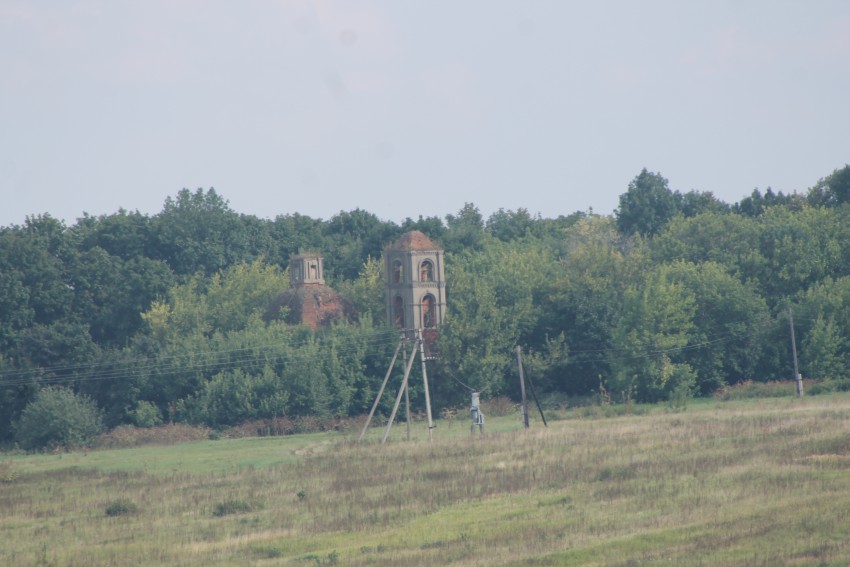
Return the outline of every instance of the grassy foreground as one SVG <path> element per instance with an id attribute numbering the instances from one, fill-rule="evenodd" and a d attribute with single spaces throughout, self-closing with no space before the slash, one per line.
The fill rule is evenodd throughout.
<path id="1" fill-rule="evenodd" d="M 356 432 L 255 439 L 202 441 L 173 446 L 98 451 L 60 455 L 0 456 L 0 565 L 110 566 L 137 565 L 203 566 L 288 565 L 649 565 L 850 565 L 850 396 L 822 396 L 802 400 L 782 399 L 694 404 L 680 414 L 656 407 L 639 415 L 604 417 L 581 411 L 564 413 L 545 430 L 538 421 L 530 431 L 520 430 L 518 415 L 489 421 L 486 437 L 471 436 L 464 420 L 440 423 L 433 443 L 426 442 L 422 424 L 415 424 L 415 440 L 402 442 L 404 426 L 395 428 L 390 443 L 379 446 L 380 430 L 373 430 L 367 442 L 355 444 Z"/>

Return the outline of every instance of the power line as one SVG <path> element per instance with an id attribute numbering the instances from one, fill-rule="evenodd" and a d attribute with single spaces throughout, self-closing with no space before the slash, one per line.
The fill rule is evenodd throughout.
<path id="1" fill-rule="evenodd" d="M 398 339 L 395 331 L 378 330 L 367 336 L 362 344 L 340 344 L 332 345 L 321 339 L 315 340 L 310 338 L 300 343 L 285 341 L 260 346 L 214 351 L 196 351 L 154 359 L 142 358 L 86 365 L 70 365 L 6 371 L 0 371 L 0 384 L 7 386 L 24 385 L 36 380 L 43 384 L 108 380 L 147 374 L 161 374 L 175 372 L 218 372 L 250 365 L 269 363 L 264 358 L 275 357 L 274 363 L 292 364 L 322 359 L 320 352 L 327 348 L 334 349 L 339 357 L 346 357 L 361 351 L 370 351 L 393 344 Z"/>
<path id="2" fill-rule="evenodd" d="M 297 343 L 291 339 L 262 345 L 219 350 L 195 351 L 159 357 L 145 358 L 140 357 L 90 364 L 63 365 L 0 371 L 0 385 L 8 387 L 24 385 L 34 382 L 41 384 L 75 383 L 113 380 L 148 375 L 197 372 L 218 373 L 251 365 L 269 364 L 297 364 L 321 359 L 320 352 L 327 348 L 333 349 L 340 358 L 348 357 L 362 350 L 371 351 L 393 346 L 398 340 L 397 330 L 379 329 L 365 335 L 363 341 L 352 344 L 336 342 L 312 335 Z M 752 330 L 726 330 L 709 336 L 703 342 L 633 353 L 630 349 L 610 347 L 569 351 L 569 356 L 580 358 L 582 362 L 625 361 L 646 359 L 660 355 L 697 350 L 731 341 Z M 449 372 L 450 378 L 469 391 L 476 390 Z M 759 330 L 775 325 L 775 321 L 768 321 Z M 727 325 L 747 323 L 740 319 Z"/>

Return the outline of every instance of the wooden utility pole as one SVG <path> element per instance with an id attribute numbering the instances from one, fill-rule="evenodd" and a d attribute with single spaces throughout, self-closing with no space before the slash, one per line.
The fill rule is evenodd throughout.
<path id="1" fill-rule="evenodd" d="M 517 345 L 517 356 L 519 371 L 522 396 L 522 406 L 523 422 L 525 427 L 528 428 L 529 424 L 528 407 L 525 388 L 525 383 L 524 370 L 521 355 L 521 347 Z M 541 417 L 544 427 L 548 427 L 548 425 L 542 407 L 534 389 L 533 382 L 529 377 L 528 385 Z"/>
<path id="2" fill-rule="evenodd" d="M 525 385 L 523 367 L 521 353 L 521 347 L 517 346 L 516 348 L 520 382 L 522 402 L 521 403 L 521 408 L 523 423 L 525 428 L 529 428 L 529 421 Z"/>
<path id="3" fill-rule="evenodd" d="M 421 329 L 417 329 L 420 353 L 422 373 L 425 393 L 426 411 L 428 423 L 428 427 L 429 441 L 433 441 L 433 431 L 434 427 L 432 417 L 429 388 L 426 366 L 426 361 L 424 349 L 424 341 Z"/>
<path id="4" fill-rule="evenodd" d="M 398 410 L 403 395 L 407 388 L 409 376 L 416 356 L 416 349 L 414 348 L 406 366 L 403 381 L 394 405 L 383 437 L 381 443 L 385 443 L 387 439 Z"/>
<path id="5" fill-rule="evenodd" d="M 792 350 L 794 371 L 794 375 L 796 382 L 797 393 L 798 397 L 803 397 L 803 390 L 802 377 L 798 369 L 797 349 L 796 348 L 795 334 L 792 309 L 790 305 L 788 307 L 788 313 L 790 329 L 790 333 Z"/>
<path id="6" fill-rule="evenodd" d="M 409 388 L 409 384 L 405 386 L 405 399 L 406 421 L 406 440 L 410 442 L 411 436 L 411 418 L 410 405 Z M 403 349 L 403 360 L 407 359 L 406 352 L 406 344 Z"/>
<path id="7" fill-rule="evenodd" d="M 539 399 L 536 394 L 533 384 L 533 382 L 529 376 L 529 388 L 534 399 L 542 420 L 544 427 L 549 427 L 547 422 L 541 405 Z"/>
<path id="8" fill-rule="evenodd" d="M 395 351 L 384 379 L 370 412 L 359 437 L 358 441 L 362 440 L 370 424 L 391 374 L 404 340 L 401 339 Z"/>

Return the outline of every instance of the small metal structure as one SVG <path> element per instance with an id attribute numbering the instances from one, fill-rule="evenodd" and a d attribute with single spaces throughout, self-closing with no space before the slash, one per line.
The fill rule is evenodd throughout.
<path id="1" fill-rule="evenodd" d="M 472 422 L 470 426 L 470 434 L 474 433 L 474 429 L 476 425 L 479 427 L 479 432 L 482 436 L 484 432 L 484 415 L 480 408 L 480 404 L 479 393 L 474 390 L 471 394 L 471 416 Z"/>

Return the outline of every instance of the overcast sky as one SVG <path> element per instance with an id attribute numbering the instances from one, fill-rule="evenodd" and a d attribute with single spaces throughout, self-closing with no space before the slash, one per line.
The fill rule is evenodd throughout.
<path id="1" fill-rule="evenodd" d="M 850 2 L 844 0 L 656 1 L 342 0 L 338 1 L 112 0 L 0 0 L 0 226 L 23 223 L 27 215 L 47 212 L 72 224 L 83 214 L 111 214 L 123 208 L 153 215 L 182 188 L 215 188 L 235 211 L 270 218 L 295 212 L 322 219 L 359 207 L 396 223 L 408 217 L 454 214 L 470 201 L 486 216 L 502 207 L 550 217 L 588 210 L 608 214 L 643 166 L 668 178 L 671 189 L 709 191 L 731 204 L 757 188 L 801 192 L 850 160 Z"/>

